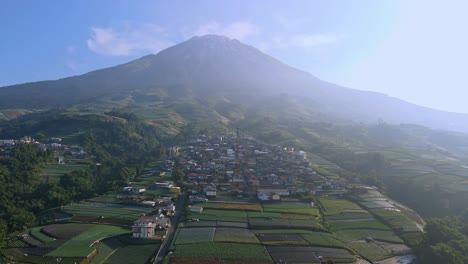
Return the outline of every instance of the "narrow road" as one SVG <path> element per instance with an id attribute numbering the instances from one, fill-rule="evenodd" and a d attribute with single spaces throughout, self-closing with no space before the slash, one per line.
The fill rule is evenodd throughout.
<path id="1" fill-rule="evenodd" d="M 185 193 L 181 193 L 181 194 L 176 205 L 176 211 L 174 215 L 171 220 L 171 227 L 167 230 L 166 235 L 166 236 L 159 249 L 155 257 L 153 264 L 161 264 L 163 260 L 167 253 L 169 247 L 172 241 L 174 233 L 178 225 L 178 224 L 181 214 L 185 209 L 186 194 Z"/>

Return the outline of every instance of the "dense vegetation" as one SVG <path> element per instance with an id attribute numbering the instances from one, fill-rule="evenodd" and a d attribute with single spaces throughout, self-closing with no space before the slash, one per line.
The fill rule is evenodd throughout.
<path id="1" fill-rule="evenodd" d="M 460 217 L 430 219 L 427 224 L 425 238 L 418 250 L 421 263 L 434 264 L 442 263 L 461 264 L 468 263 L 468 211 L 464 211 L 466 212 Z"/>
<path id="2" fill-rule="evenodd" d="M 42 150 L 37 144 L 20 144 L 16 146 L 12 155 L 8 158 L 0 160 L 0 246 L 4 241 L 5 235 L 11 232 L 20 231 L 35 224 L 35 214 L 47 209 L 67 204 L 72 201 L 77 201 L 118 188 L 134 178 L 150 160 L 159 157 L 159 145 L 155 128 L 147 125 L 131 114 L 112 112 L 108 115 L 116 118 L 101 120 L 89 119 L 87 125 L 81 128 L 85 129 L 79 138 L 79 143 L 84 146 L 87 151 L 95 157 L 92 161 L 91 170 L 78 170 L 64 175 L 59 182 L 48 182 L 40 176 L 40 168 L 44 162 L 51 160 L 53 156 L 51 150 Z M 29 130 L 32 126 L 39 127 L 44 126 L 39 122 L 35 124 L 23 127 L 24 130 Z M 61 119 L 69 120 L 73 118 L 56 116 L 54 121 L 60 123 Z M 19 127 L 12 127 L 15 132 Z M 82 118 L 77 122 L 85 122 Z M 6 135 L 11 131 L 5 131 Z"/>

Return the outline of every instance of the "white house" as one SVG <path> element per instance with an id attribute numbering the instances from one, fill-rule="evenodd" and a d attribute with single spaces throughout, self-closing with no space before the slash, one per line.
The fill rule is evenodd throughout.
<path id="1" fill-rule="evenodd" d="M 154 236 L 154 233 L 155 229 L 159 222 L 159 218 L 156 216 L 144 216 L 139 219 L 135 221 L 134 222 L 132 226 L 132 237 L 137 238 L 150 238 Z"/>

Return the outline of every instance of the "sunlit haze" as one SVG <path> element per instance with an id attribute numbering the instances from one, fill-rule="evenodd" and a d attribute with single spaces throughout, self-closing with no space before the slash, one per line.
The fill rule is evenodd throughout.
<path id="1" fill-rule="evenodd" d="M 49 79 L 57 79 L 123 63 L 150 53 L 154 53 L 196 35 L 215 34 L 224 35 L 254 46 L 288 64 L 308 72 L 324 80 L 352 88 L 380 92 L 421 105 L 443 110 L 468 113 L 468 106 L 465 102 L 467 81 L 464 73 L 468 59 L 466 29 L 468 4 L 464 1 L 422 1 L 297 1 L 291 2 L 279 1 L 167 1 L 3 1 L 0 5 L 0 15 L 2 38 L 0 45 L 0 86 Z"/>

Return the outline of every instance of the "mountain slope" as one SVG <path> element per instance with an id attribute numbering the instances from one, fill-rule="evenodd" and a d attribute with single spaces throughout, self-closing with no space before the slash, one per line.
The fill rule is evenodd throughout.
<path id="1" fill-rule="evenodd" d="M 245 118 L 248 109 L 254 112 L 268 104 L 275 110 L 276 104 L 281 104 L 282 97 L 294 98 L 294 106 L 288 107 L 288 113 L 272 112 L 281 115 L 297 112 L 307 113 L 302 117 L 311 121 L 331 120 L 338 121 L 375 122 L 380 119 L 393 123 L 412 123 L 425 125 L 430 127 L 468 132 L 468 115 L 444 112 L 418 106 L 378 93 L 353 90 L 322 81 L 310 74 L 288 66 L 252 47 L 222 36 L 208 35 L 203 37 L 195 37 L 162 51 L 155 55 L 149 55 L 129 63 L 91 72 L 83 75 L 57 80 L 23 84 L 0 88 L 0 109 L 11 108 L 35 108 L 39 109 L 72 106 L 78 104 L 98 104 L 104 101 L 128 100 L 125 106 L 134 109 L 144 104 L 165 103 L 181 99 L 209 107 L 215 116 L 219 115 L 219 121 L 227 122 Z M 235 113 L 226 110 L 234 107 Z"/>

